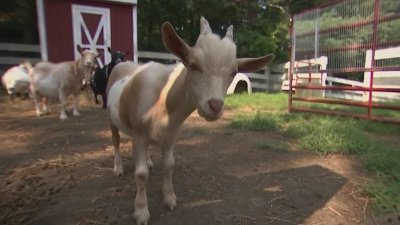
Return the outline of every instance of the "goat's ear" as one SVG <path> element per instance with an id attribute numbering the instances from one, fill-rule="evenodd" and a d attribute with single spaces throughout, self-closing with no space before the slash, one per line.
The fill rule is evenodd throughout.
<path id="1" fill-rule="evenodd" d="M 162 39 L 165 47 L 168 51 L 180 58 L 183 62 L 185 64 L 187 63 L 189 54 L 190 48 L 176 33 L 172 26 L 169 22 L 167 22 L 162 25 L 161 31 L 162 35 Z"/>
<path id="2" fill-rule="evenodd" d="M 212 33 L 212 29 L 211 29 L 209 24 L 207 20 L 202 16 L 201 15 L 200 22 L 200 33 L 206 35 L 204 34 Z"/>
<path id="3" fill-rule="evenodd" d="M 83 51 L 80 45 L 79 44 L 75 47 L 77 47 L 77 50 L 81 55 Z"/>
<path id="4" fill-rule="evenodd" d="M 261 69 L 271 62 L 274 58 L 274 56 L 273 54 L 269 54 L 261 57 L 255 58 L 243 58 L 237 59 L 238 65 L 238 71 L 246 73 L 247 72 L 253 72 L 257 71 Z"/>
<path id="5" fill-rule="evenodd" d="M 234 29 L 233 25 L 230 25 L 228 28 L 227 32 L 226 33 L 225 37 L 233 41 L 233 29 Z"/>
<path id="6" fill-rule="evenodd" d="M 112 49 L 109 47 L 107 48 L 108 52 L 112 54 Z"/>
<path id="7" fill-rule="evenodd" d="M 99 53 L 95 56 L 98 58 L 103 56 L 104 55 L 104 51 Z"/>

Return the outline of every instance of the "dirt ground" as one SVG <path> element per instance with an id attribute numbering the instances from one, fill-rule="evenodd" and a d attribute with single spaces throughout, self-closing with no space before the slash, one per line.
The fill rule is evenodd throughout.
<path id="1" fill-rule="evenodd" d="M 163 207 L 161 192 L 162 173 L 160 160 L 161 156 L 157 148 L 151 148 L 150 153 L 155 165 L 151 171 L 148 186 L 148 199 L 152 225 L 205 225 L 224 224 L 229 225 L 284 224 L 336 225 L 369 224 L 371 216 L 367 206 L 368 200 L 361 192 L 360 184 L 367 179 L 357 160 L 344 156 L 318 156 L 298 150 L 293 142 L 276 133 L 240 131 L 229 128 L 229 123 L 232 113 L 228 111 L 222 119 L 213 123 L 205 122 L 195 112 L 185 123 L 175 149 L 176 166 L 174 173 L 174 185 L 178 200 L 178 208 L 171 212 Z M 136 187 L 134 179 L 134 167 L 128 137 L 123 137 L 121 146 L 125 170 L 124 176 L 118 177 L 112 173 L 113 159 L 110 135 L 106 121 L 106 112 L 98 105 L 83 103 L 81 107 L 81 117 L 60 121 L 57 106 L 51 107 L 52 114 L 36 118 L 32 101 L 17 101 L 14 105 L 4 95 L 0 101 L 0 224 L 69 225 L 133 224 L 133 200 Z M 290 146 L 291 151 L 284 151 L 282 145 Z"/>

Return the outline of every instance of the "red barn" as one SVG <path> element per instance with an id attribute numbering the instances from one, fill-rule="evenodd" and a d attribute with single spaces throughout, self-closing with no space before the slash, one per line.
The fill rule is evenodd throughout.
<path id="1" fill-rule="evenodd" d="M 112 56 L 107 52 L 107 47 L 117 50 L 128 51 L 127 59 L 137 61 L 137 0 L 36 0 L 39 29 L 40 43 L 42 60 L 54 62 L 67 61 L 76 59 L 79 55 L 76 49 L 76 45 L 79 44 L 84 48 L 89 48 L 105 53 L 99 66 L 109 63 Z"/>

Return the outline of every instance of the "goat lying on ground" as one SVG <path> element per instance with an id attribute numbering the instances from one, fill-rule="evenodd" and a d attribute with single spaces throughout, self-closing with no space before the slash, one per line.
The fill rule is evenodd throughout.
<path id="1" fill-rule="evenodd" d="M 82 50 L 78 44 L 77 49 L 81 53 L 81 58 L 75 61 L 64 62 L 60 63 L 40 62 L 33 69 L 31 76 L 31 87 L 36 109 L 36 114 L 39 116 L 43 115 L 47 110 L 47 99 L 58 99 L 61 104 L 61 108 L 60 119 L 63 120 L 67 119 L 66 106 L 68 96 L 73 95 L 74 100 L 73 105 L 73 116 L 79 116 L 80 114 L 77 109 L 81 89 L 83 80 L 87 82 L 89 81 L 93 72 L 93 68 L 95 67 L 97 54 L 95 52 L 87 50 Z M 41 100 L 43 105 L 42 111 L 39 106 Z"/>
<path id="2" fill-rule="evenodd" d="M 114 51 L 109 47 L 108 46 L 108 50 L 111 54 L 112 58 L 110 63 L 101 68 L 96 69 L 96 70 L 92 79 L 91 80 L 90 85 L 93 91 L 96 105 L 97 104 L 99 104 L 97 97 L 99 94 L 102 96 L 103 108 L 106 108 L 107 103 L 106 92 L 106 88 L 110 74 L 114 67 L 119 63 L 125 61 L 125 56 L 129 51 L 128 52 Z"/>
<path id="3" fill-rule="evenodd" d="M 29 71 L 32 67 L 30 63 L 26 62 L 17 66 L 12 67 L 5 72 L 1 78 L 2 83 L 10 97 L 10 100 L 13 102 L 15 96 L 19 96 L 23 99 L 25 99 L 29 97 L 30 91 L 30 82 Z"/>
<path id="4" fill-rule="evenodd" d="M 107 105 L 115 157 L 114 162 L 114 172 L 118 175 L 123 175 L 123 168 L 119 149 L 120 139 L 119 130 L 131 136 L 135 160 L 135 177 L 137 188 L 134 204 L 135 208 L 134 216 L 138 225 L 147 224 L 150 217 L 147 200 L 146 187 L 149 174 L 149 167 L 152 163 L 148 156 L 147 149 L 150 144 L 157 144 L 161 145 L 163 160 L 164 174 L 162 190 L 164 203 L 167 208 L 172 209 L 176 208 L 176 198 L 172 183 L 172 175 L 175 162 L 173 154 L 173 148 L 179 128 L 186 118 L 195 110 L 207 121 L 215 121 L 223 115 L 224 99 L 228 87 L 237 72 L 249 72 L 259 70 L 274 59 L 272 54 L 257 58 L 236 59 L 236 46 L 233 41 L 233 26 L 229 27 L 224 39 L 213 34 L 207 20 L 201 17 L 201 33 L 194 47 L 189 47 L 175 32 L 170 23 L 164 23 L 162 27 L 162 39 L 166 48 L 181 59 L 182 63 L 177 65 L 167 66 L 152 62 L 142 65 L 127 62 L 121 63 L 115 67 L 111 74 L 107 88 L 108 101 Z"/>

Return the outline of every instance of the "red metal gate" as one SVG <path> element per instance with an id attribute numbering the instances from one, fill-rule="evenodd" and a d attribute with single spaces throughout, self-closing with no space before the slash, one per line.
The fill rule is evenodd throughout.
<path id="1" fill-rule="evenodd" d="M 292 19 L 291 32 L 291 59 L 289 69 L 289 111 L 314 112 L 328 114 L 342 115 L 381 121 L 400 123 L 400 0 L 342 0 L 308 10 L 295 15 Z"/>

